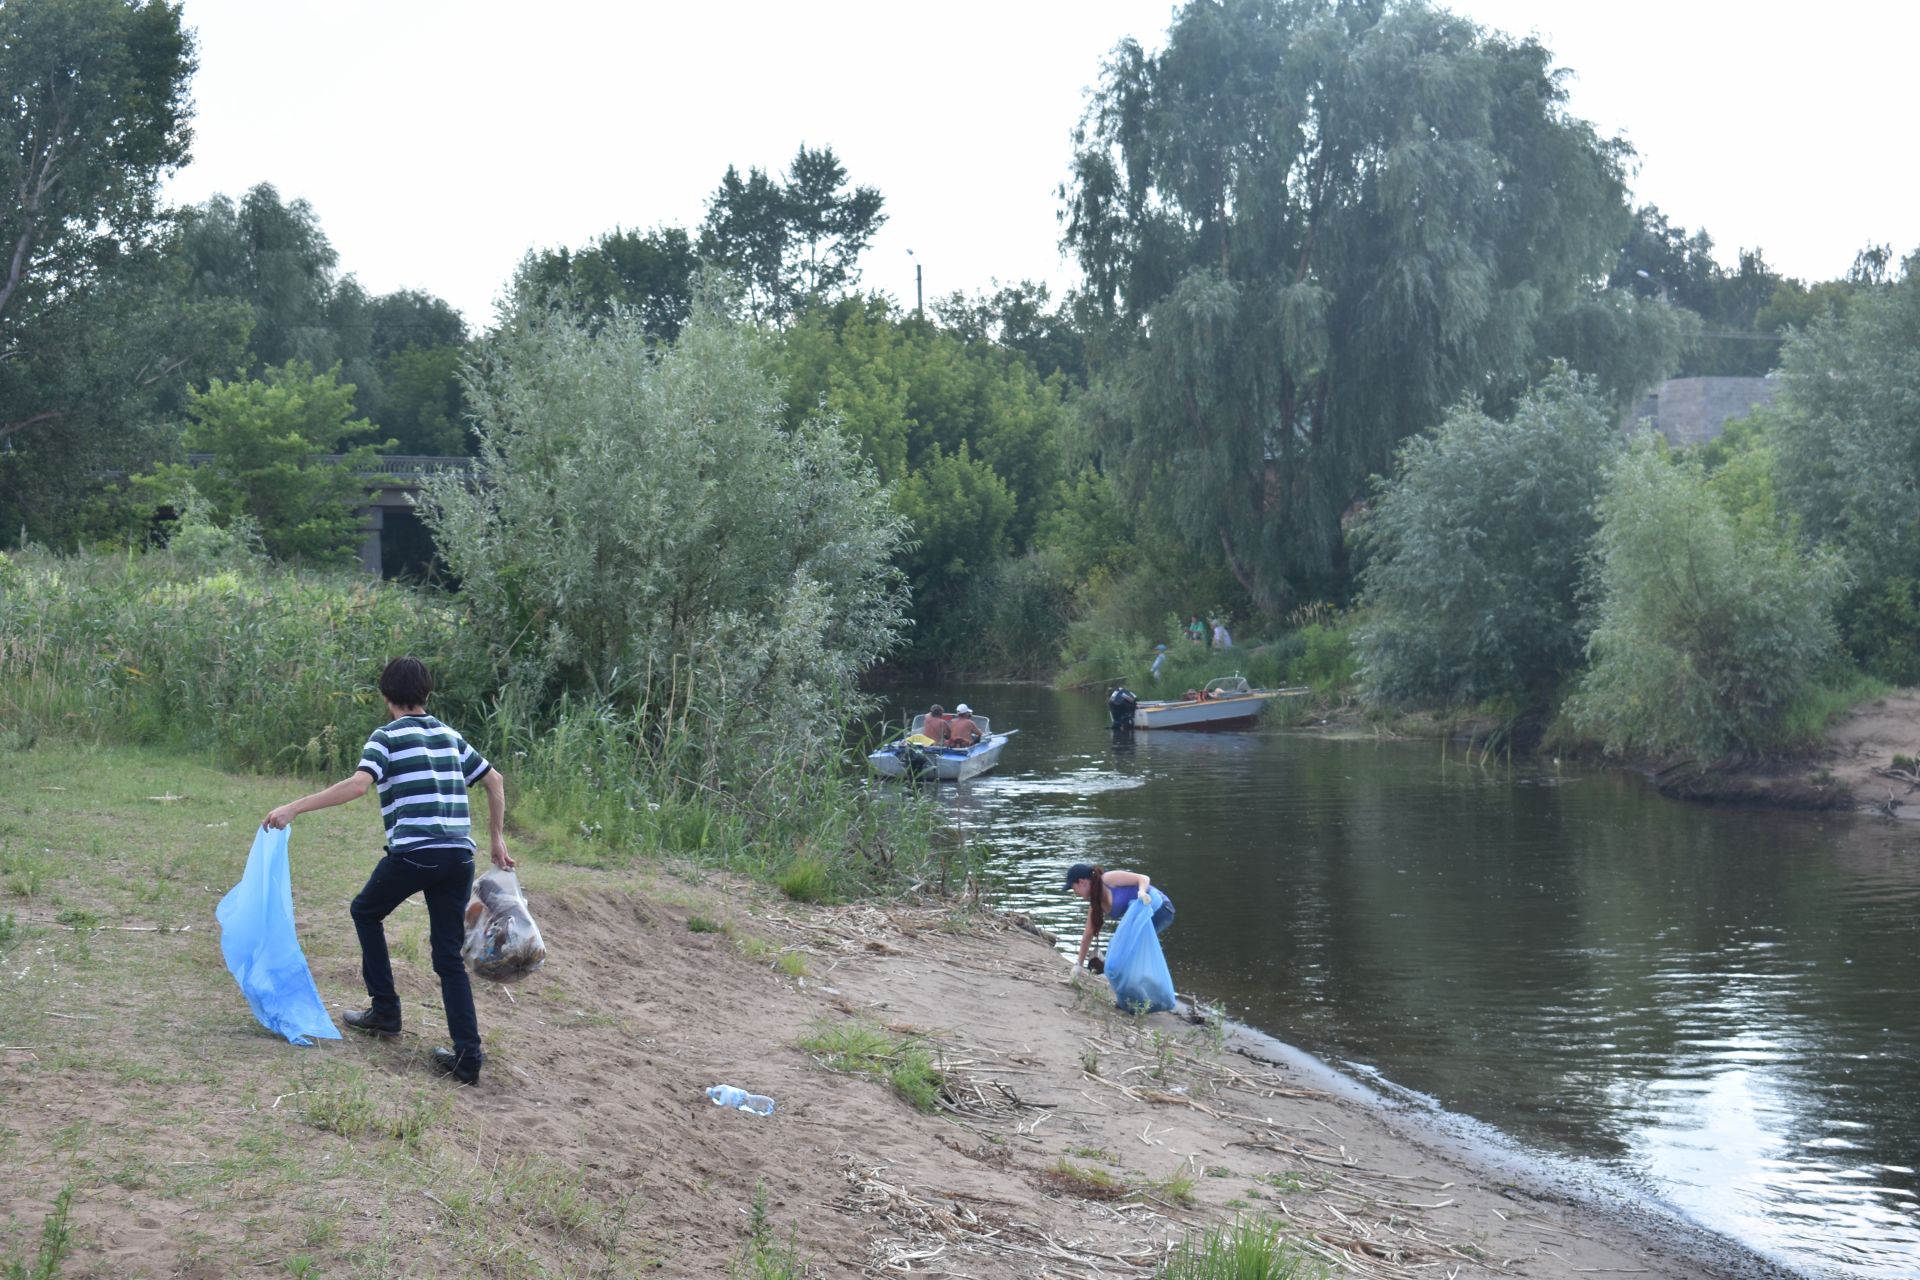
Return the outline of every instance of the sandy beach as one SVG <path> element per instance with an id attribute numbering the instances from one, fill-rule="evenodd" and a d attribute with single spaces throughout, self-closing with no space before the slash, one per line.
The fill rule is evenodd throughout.
<path id="1" fill-rule="evenodd" d="M 527 874 L 552 960 L 518 987 L 476 984 L 491 1057 L 479 1088 L 431 1079 L 422 1059 L 439 1034 L 434 975 L 403 941 L 425 925 L 413 903 L 391 923 L 410 1028 L 398 1041 L 286 1046 L 253 1025 L 222 967 L 212 930 L 93 932 L 90 962 L 108 972 L 150 971 L 140 957 L 165 951 L 173 976 L 151 990 L 77 984 L 3 1054 L 7 1171 L 0 1179 L 16 1249 L 50 1210 L 59 1185 L 92 1170 L 72 1208 L 69 1275 L 219 1276 L 293 1255 L 309 1275 L 725 1275 L 758 1231 L 821 1276 L 1144 1277 L 1188 1234 L 1235 1219 L 1272 1218 L 1334 1274 L 1360 1276 L 1749 1276 L 1779 1274 L 1733 1248 L 1604 1192 L 1557 1186 L 1474 1150 L 1253 1037 L 1165 1013 L 1136 1020 L 1113 1011 L 1104 981 L 1081 974 L 1021 921 L 991 912 L 928 907 L 802 906 L 745 883 L 698 871 Z M 917 1110 L 881 1081 L 837 1071 L 799 1042 L 850 1022 L 928 1050 L 943 1082 L 933 1110 Z M 336 1008 L 356 1007 L 357 957 L 329 903 L 301 908 L 319 987 Z M 709 1104 L 704 1088 L 723 1081 L 775 1097 L 767 1119 Z M 133 1065 L 114 1057 L 115 1031 L 137 1004 L 153 1017 Z M 189 1035 L 166 1021 L 185 1010 L 203 1017 Z M 374 1122 L 348 1124 L 359 1098 Z"/>

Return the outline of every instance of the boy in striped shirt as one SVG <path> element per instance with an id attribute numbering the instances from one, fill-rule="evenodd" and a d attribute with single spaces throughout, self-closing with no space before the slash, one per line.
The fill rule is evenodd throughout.
<path id="1" fill-rule="evenodd" d="M 506 870 L 516 866 L 504 842 L 505 787 L 501 775 L 455 731 L 425 712 L 425 703 L 433 685 L 425 665 L 409 656 L 388 663 L 379 681 L 390 722 L 372 732 L 353 775 L 323 790 L 272 810 L 264 824 L 283 829 L 299 814 L 348 802 L 377 786 L 387 850 L 350 908 L 362 948 L 363 976 L 371 1001 L 369 1009 L 345 1014 L 342 1020 L 353 1029 L 389 1039 L 401 1030 L 400 1005 L 392 974 L 382 921 L 407 898 L 421 892 L 428 910 L 433 968 L 439 977 L 452 1048 L 431 1051 L 434 1068 L 466 1084 L 476 1083 L 483 1058 L 469 979 L 460 954 L 476 847 L 472 838 L 467 790 L 479 783 L 488 793 L 490 851 L 493 864 Z"/>

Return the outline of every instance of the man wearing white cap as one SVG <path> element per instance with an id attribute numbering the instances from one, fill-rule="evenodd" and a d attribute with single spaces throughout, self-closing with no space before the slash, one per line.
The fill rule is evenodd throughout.
<path id="1" fill-rule="evenodd" d="M 970 706 L 964 702 L 957 705 L 954 716 L 950 719 L 950 742 L 955 746 L 964 748 L 973 746 L 979 742 L 982 736 L 977 724 L 973 720 Z"/>

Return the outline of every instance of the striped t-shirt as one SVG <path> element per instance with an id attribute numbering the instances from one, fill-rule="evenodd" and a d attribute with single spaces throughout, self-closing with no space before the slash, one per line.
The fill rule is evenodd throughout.
<path id="1" fill-rule="evenodd" d="M 357 770 L 367 772 L 376 782 L 389 849 L 396 852 L 409 848 L 462 847 L 474 851 L 467 789 L 490 772 L 491 765 L 458 733 L 429 714 L 404 716 L 374 731 L 365 746 Z"/>

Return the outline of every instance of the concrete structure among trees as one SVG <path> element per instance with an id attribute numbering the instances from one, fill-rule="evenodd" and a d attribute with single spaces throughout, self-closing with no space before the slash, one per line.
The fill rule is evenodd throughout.
<path id="1" fill-rule="evenodd" d="M 1661 433 L 1671 445 L 1678 447 L 1697 445 L 1714 439 L 1728 423 L 1772 402 L 1781 385 L 1775 377 L 1705 376 L 1669 379 L 1644 397 L 1626 416 L 1623 426 L 1630 434 L 1644 425 Z"/>

